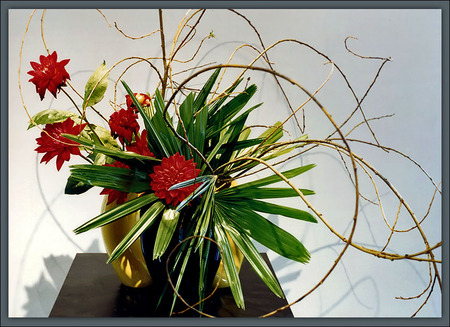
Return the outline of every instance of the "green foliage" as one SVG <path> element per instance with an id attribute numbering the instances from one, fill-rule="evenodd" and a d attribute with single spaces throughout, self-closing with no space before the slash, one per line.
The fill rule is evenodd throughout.
<path id="1" fill-rule="evenodd" d="M 92 106 L 100 102 L 103 98 L 107 88 L 109 75 L 107 67 L 104 61 L 93 73 L 88 80 L 85 86 L 85 92 L 83 100 L 83 104 L 82 107 L 83 109 L 87 107 Z"/>
<path id="2" fill-rule="evenodd" d="M 43 125 L 55 123 L 64 121 L 70 117 L 75 123 L 79 124 L 81 120 L 78 115 L 72 112 L 61 110 L 52 109 L 44 110 L 33 116 L 29 123 L 28 129 L 38 125 Z"/>
<path id="3" fill-rule="evenodd" d="M 80 233 L 106 224 L 138 210 L 143 211 L 139 220 L 109 257 L 108 262 L 115 260 L 152 224 L 159 222 L 153 255 L 154 259 L 160 258 L 167 250 L 169 243 L 174 236 L 181 216 L 187 212 L 186 208 L 191 207 L 189 218 L 186 237 L 196 236 L 178 247 L 172 272 L 181 269 L 174 288 L 179 289 L 191 255 L 199 255 L 200 282 L 198 292 L 201 297 L 205 296 L 204 278 L 208 268 L 206 259 L 210 252 L 211 245 L 205 238 L 213 237 L 221 251 L 224 267 L 234 299 L 240 308 L 245 308 L 242 290 L 231 250 L 230 237 L 260 278 L 278 297 L 283 297 L 283 293 L 275 277 L 252 243 L 256 241 L 286 258 L 306 264 L 310 259 L 310 253 L 296 237 L 274 224 L 262 214 L 267 214 L 314 223 L 318 221 L 304 208 L 295 208 L 267 202 L 266 199 L 288 198 L 315 194 L 312 190 L 288 187 L 276 187 L 272 185 L 284 181 L 280 175 L 274 174 L 232 187 L 223 187 L 223 183 L 250 171 L 255 167 L 268 169 L 261 161 L 267 162 L 287 154 L 299 147 L 307 136 L 303 136 L 290 143 L 278 143 L 283 137 L 282 123 L 277 122 L 259 135 L 253 136 L 251 129 L 246 126 L 247 118 L 262 104 L 257 104 L 247 108 L 257 89 L 256 85 L 250 85 L 240 92 L 236 91 L 242 80 L 237 81 L 222 93 L 216 93 L 209 99 L 220 72 L 217 68 L 198 92 L 189 93 L 180 104 L 176 106 L 177 114 L 172 117 L 165 109 L 167 105 L 159 91 L 155 91 L 153 102 L 149 107 L 142 107 L 129 86 L 122 80 L 122 84 L 138 110 L 147 131 L 147 145 L 157 158 L 148 157 L 122 150 L 106 129 L 93 125 L 79 136 L 63 135 L 88 150 L 95 165 L 76 165 L 69 168 L 71 173 L 66 186 L 66 194 L 80 194 L 95 186 L 126 192 L 143 193 L 139 197 L 107 211 L 77 228 L 75 232 Z M 178 153 L 194 161 L 201 172 L 198 177 L 173 185 L 170 190 L 198 184 L 200 185 L 175 208 L 158 200 L 150 186 L 150 174 L 162 158 Z M 104 81 L 106 67 L 102 64 L 91 77 L 86 87 L 85 104 L 92 105 L 101 100 L 107 85 Z M 281 173 L 289 181 L 312 169 L 316 165 L 311 164 L 290 169 Z M 38 123 L 61 119 L 68 113 L 43 112 L 34 120 Z M 101 166 L 106 162 L 118 160 L 129 165 L 131 169 Z M 259 160 L 249 160 L 244 157 L 256 158 Z"/>

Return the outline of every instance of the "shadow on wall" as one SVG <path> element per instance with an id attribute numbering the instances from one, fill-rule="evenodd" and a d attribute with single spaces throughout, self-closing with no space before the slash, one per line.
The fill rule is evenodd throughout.
<path id="1" fill-rule="evenodd" d="M 23 307 L 25 310 L 25 317 L 48 317 L 65 279 L 73 260 L 69 255 L 65 255 L 55 256 L 51 255 L 51 256 L 44 258 L 44 262 L 46 271 L 42 271 L 39 279 L 34 285 L 25 287 L 28 299 Z M 97 239 L 91 245 L 86 252 L 91 253 L 96 253 L 101 252 Z M 47 279 L 46 275 L 50 276 L 50 280 Z"/>

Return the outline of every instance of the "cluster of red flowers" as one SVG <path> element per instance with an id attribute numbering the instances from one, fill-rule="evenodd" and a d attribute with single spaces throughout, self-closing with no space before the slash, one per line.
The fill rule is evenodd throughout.
<path id="1" fill-rule="evenodd" d="M 182 201 L 200 185 L 198 184 L 174 190 L 168 189 L 175 184 L 197 177 L 200 173 L 192 159 L 186 160 L 184 156 L 177 154 L 162 159 L 161 165 L 154 167 L 154 172 L 149 175 L 152 180 L 150 184 L 152 189 L 159 198 L 164 200 L 166 204 L 175 206 Z M 56 165 L 58 172 L 65 161 L 69 161 L 71 155 L 82 155 L 79 148 L 80 144 L 67 139 L 61 135 L 64 133 L 78 136 L 85 127 L 87 123 L 76 125 L 70 117 L 64 121 L 46 125 L 37 141 L 39 146 L 35 149 L 38 153 L 45 153 L 41 161 L 47 163 L 56 156 Z M 127 108 L 118 110 L 111 115 L 109 121 L 112 136 L 117 137 L 127 150 L 141 155 L 154 157 L 147 144 L 147 131 L 145 130 L 139 135 L 138 111 L 131 98 L 128 94 L 126 100 Z M 33 70 L 27 73 L 34 77 L 29 81 L 36 85 L 36 90 L 42 100 L 47 90 L 56 97 L 61 88 L 70 77 L 64 67 L 69 62 L 69 58 L 57 63 L 57 53 L 53 52 L 50 56 L 40 56 L 40 63 L 30 62 Z M 105 188 L 100 194 L 108 196 L 108 204 L 115 202 L 119 204 L 126 202 L 127 193 Z M 148 95 L 141 93 L 134 93 L 135 97 L 142 106 L 151 106 L 151 99 Z M 130 169 L 129 165 L 116 161 L 112 164 L 104 164 L 108 166 Z"/>

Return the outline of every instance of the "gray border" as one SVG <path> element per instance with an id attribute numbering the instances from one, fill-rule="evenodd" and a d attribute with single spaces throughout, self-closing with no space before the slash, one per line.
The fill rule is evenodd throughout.
<path id="1" fill-rule="evenodd" d="M 137 326 L 163 325 L 168 326 L 207 326 L 212 323 L 209 319 L 153 318 L 98 318 L 94 319 L 66 318 L 8 318 L 7 304 L 8 300 L 8 223 L 8 99 L 8 63 L 8 9 L 47 8 L 155 8 L 197 8 L 201 7 L 214 8 L 256 8 L 351 9 L 441 9 L 442 13 L 442 176 L 443 180 L 442 187 L 443 199 L 448 198 L 449 164 L 449 13 L 449 1 L 227 1 L 104 1 L 1 1 L 1 72 L 0 82 L 1 88 L 0 108 L 1 116 L 0 122 L 1 166 L 1 236 L 0 240 L 1 248 L 1 326 Z M 379 325 L 388 326 L 392 325 L 405 326 L 449 326 L 449 291 L 448 278 L 449 266 L 448 262 L 449 254 L 448 250 L 449 230 L 449 203 L 442 200 L 442 226 L 443 240 L 442 255 L 443 259 L 442 274 L 444 280 L 442 294 L 442 318 L 418 318 L 414 319 L 406 318 L 304 318 L 276 318 L 276 326 L 349 326 L 356 325 L 375 326 Z M 218 318 L 213 321 L 215 326 L 243 325 L 252 326 L 269 325 L 275 321 L 270 319 L 262 319 Z"/>

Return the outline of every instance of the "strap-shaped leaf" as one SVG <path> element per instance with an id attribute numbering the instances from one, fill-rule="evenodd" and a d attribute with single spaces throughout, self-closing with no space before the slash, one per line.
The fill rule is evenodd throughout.
<path id="1" fill-rule="evenodd" d="M 117 259 L 120 255 L 124 253 L 128 247 L 132 245 L 148 227 L 152 225 L 160 213 L 164 210 L 165 206 L 161 201 L 157 201 L 144 213 L 118 245 L 116 247 L 113 251 L 108 259 L 107 263 L 110 263 Z"/>
<path id="2" fill-rule="evenodd" d="M 193 135 L 189 140 L 195 148 L 197 148 L 200 153 L 204 153 L 205 145 L 206 133 L 208 117 L 208 106 L 204 106 L 202 109 L 197 112 L 195 119 L 193 131 Z M 197 153 L 194 152 L 194 161 L 199 165 L 203 163 Z"/>
<path id="3" fill-rule="evenodd" d="M 200 91 L 195 99 L 194 104 L 194 114 L 198 111 L 203 108 L 206 103 L 206 100 L 218 76 L 221 69 L 222 68 L 217 68 L 209 78 Z"/>
<path id="4" fill-rule="evenodd" d="M 70 168 L 71 175 L 70 176 L 73 181 L 80 181 L 88 185 L 96 186 L 120 191 L 130 193 L 138 193 L 147 191 L 151 189 L 148 173 L 130 169 L 117 167 L 92 165 L 72 165 Z"/>
<path id="5" fill-rule="evenodd" d="M 219 150 L 220 151 L 217 152 L 222 153 L 230 149 L 234 151 L 246 149 L 254 146 L 255 145 L 259 144 L 264 140 L 260 138 L 254 138 L 256 139 L 252 139 L 237 141 L 237 142 L 233 144 L 227 143 L 222 146 Z"/>
<path id="6" fill-rule="evenodd" d="M 241 78 L 238 80 L 221 94 L 219 98 L 213 101 L 210 106 L 209 116 L 213 116 L 221 107 L 223 104 L 237 87 L 241 82 L 244 78 Z"/>
<path id="7" fill-rule="evenodd" d="M 194 109 L 193 111 L 194 94 L 190 93 L 185 99 L 179 108 L 179 112 L 180 120 L 177 126 L 177 133 L 185 138 L 192 143 L 192 140 L 195 135 L 193 132 L 194 126 Z M 181 147 L 181 154 L 185 156 L 186 159 L 190 159 L 190 152 L 188 147 Z"/>
<path id="8" fill-rule="evenodd" d="M 151 118 L 137 100 L 134 94 L 130 88 L 125 81 L 121 81 L 125 89 L 132 100 L 135 106 L 138 110 L 143 119 L 147 132 L 147 138 L 148 142 L 151 146 L 151 149 L 157 157 L 168 157 L 171 155 L 171 151 L 167 147 L 165 142 L 162 137 L 159 133 L 157 128 L 154 124 L 153 120 L 154 114 Z"/>
<path id="9" fill-rule="evenodd" d="M 253 188 L 239 189 L 233 190 L 238 187 L 232 187 L 233 191 L 224 193 L 221 191 L 216 194 L 218 198 L 236 199 L 240 199 L 244 198 L 249 199 L 263 199 L 278 198 L 295 197 L 299 196 L 295 190 L 291 188 Z M 314 191 L 307 189 L 298 189 L 304 195 L 314 195 L 315 193 Z"/>
<path id="10" fill-rule="evenodd" d="M 250 264 L 254 270 L 265 284 L 271 289 L 274 294 L 281 298 L 285 298 L 283 292 L 277 280 L 268 266 L 265 262 L 252 242 L 245 233 L 239 230 L 229 222 L 227 218 L 225 213 L 219 215 L 222 225 L 226 230 L 228 234 Z M 223 212 L 220 210 L 221 214 Z"/>
<path id="11" fill-rule="evenodd" d="M 153 260 L 160 258 L 165 252 L 173 236 L 177 226 L 180 214 L 180 212 L 170 208 L 166 208 L 163 213 L 156 235 L 153 253 Z"/>
<path id="12" fill-rule="evenodd" d="M 95 142 L 86 138 L 69 134 L 63 133 L 62 136 L 66 138 L 76 142 L 89 149 L 96 153 L 101 153 L 111 157 L 117 160 L 137 160 L 142 162 L 147 161 L 159 162 L 162 160 L 152 157 L 140 155 L 136 153 L 127 151 L 123 151 L 119 149 L 95 144 Z"/>
<path id="13" fill-rule="evenodd" d="M 254 109 L 250 109 L 233 121 L 230 126 L 229 130 L 230 136 L 226 144 L 229 145 L 225 151 L 225 152 L 220 155 L 218 160 L 212 164 L 213 168 L 229 162 L 232 157 L 232 155 L 235 151 L 234 147 L 238 140 L 241 132 L 250 113 Z"/>
<path id="14" fill-rule="evenodd" d="M 73 231 L 77 234 L 96 228 L 100 227 L 123 217 L 139 210 L 143 207 L 159 199 L 153 194 L 147 194 L 125 202 L 124 203 L 104 212 L 78 227 Z"/>
<path id="15" fill-rule="evenodd" d="M 317 223 L 317 220 L 309 213 L 305 211 L 294 208 L 289 207 L 271 203 L 261 201 L 252 199 L 247 199 L 239 203 L 238 206 L 243 206 L 253 211 L 283 216 L 296 219 L 310 222 Z M 233 204 L 237 203 L 235 201 L 227 202 L 228 203 Z M 220 199 L 223 201 L 224 197 Z"/>
<path id="16" fill-rule="evenodd" d="M 257 89 L 256 85 L 252 84 L 238 95 L 223 106 L 212 115 L 210 117 L 208 121 L 208 125 L 209 127 L 207 131 L 207 138 L 214 134 L 216 130 L 220 129 L 228 123 L 244 107 L 255 93 Z"/>
<path id="17" fill-rule="evenodd" d="M 220 204 L 220 200 L 216 198 L 216 204 L 226 211 L 230 220 L 250 237 L 268 248 L 285 257 L 292 260 L 303 263 L 307 263 L 310 258 L 310 254 L 300 241 L 290 234 L 255 212 L 240 206 L 233 207 L 228 205 L 224 206 Z"/>
<path id="18" fill-rule="evenodd" d="M 176 209 L 178 212 L 182 209 L 191 201 L 198 197 L 202 194 L 207 190 L 212 187 L 214 188 L 215 183 L 218 177 L 214 175 L 204 175 L 206 176 L 201 176 L 187 181 L 181 182 L 172 186 L 169 190 L 171 190 L 188 186 L 201 182 L 204 182 L 198 187 L 180 203 L 178 205 Z"/>
<path id="19" fill-rule="evenodd" d="M 220 192 L 225 194 L 231 192 L 236 191 L 237 189 L 241 190 L 249 188 L 256 188 L 282 181 L 282 179 L 278 174 L 273 174 L 273 175 L 250 182 L 243 184 L 237 186 L 232 188 L 226 189 Z M 288 179 L 293 178 L 315 167 L 315 163 L 303 166 L 294 168 L 290 170 L 282 172 L 282 175 Z"/>
<path id="20" fill-rule="evenodd" d="M 166 125 L 172 123 L 167 111 L 165 116 L 168 118 L 168 122 L 165 120 L 163 115 L 164 113 L 165 104 L 161 94 L 157 88 L 155 94 L 155 98 L 154 103 L 155 109 L 155 113 L 151 119 L 153 124 L 155 127 L 160 139 L 164 144 L 169 154 L 172 155 L 178 152 L 181 152 L 180 143 L 181 142 L 175 135 L 172 130 Z"/>
<path id="21" fill-rule="evenodd" d="M 219 215 L 220 217 L 220 213 L 216 209 L 213 217 L 214 221 L 214 234 L 217 242 L 221 251 L 222 256 L 221 256 L 225 272 L 229 280 L 229 285 L 235 301 L 237 306 L 240 308 L 245 309 L 244 299 L 241 285 L 236 266 L 235 265 L 233 255 L 230 246 L 228 238 L 224 229 L 220 222 Z"/>

